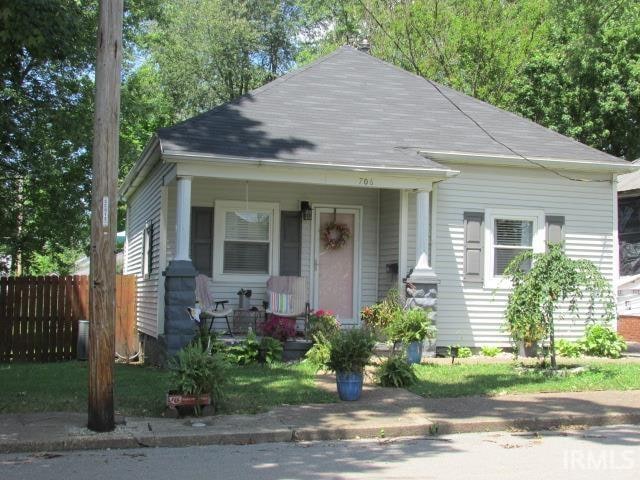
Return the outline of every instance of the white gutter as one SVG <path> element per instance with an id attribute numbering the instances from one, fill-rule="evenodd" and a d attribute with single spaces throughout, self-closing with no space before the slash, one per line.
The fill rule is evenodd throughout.
<path id="1" fill-rule="evenodd" d="M 592 162 L 581 160 L 556 158 L 538 157 L 528 157 L 525 159 L 515 155 L 486 154 L 450 151 L 441 151 L 419 150 L 419 153 L 434 161 L 446 163 L 479 164 L 513 166 L 520 167 L 529 165 L 534 166 L 533 163 L 528 163 L 527 159 L 532 162 L 552 168 L 598 172 L 606 172 L 625 173 L 640 170 L 640 165 L 625 161 L 611 162 Z"/>

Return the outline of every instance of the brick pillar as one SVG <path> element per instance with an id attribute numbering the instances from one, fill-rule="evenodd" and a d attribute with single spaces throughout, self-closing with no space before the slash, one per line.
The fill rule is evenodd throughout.
<path id="1" fill-rule="evenodd" d="M 185 346 L 193 339 L 195 332 L 195 326 L 186 309 L 195 305 L 196 297 L 195 291 L 196 287 L 195 279 L 197 272 L 190 260 L 175 260 L 170 262 L 164 273 L 165 277 L 165 331 L 164 340 L 167 357 L 172 357 L 179 350 Z"/>

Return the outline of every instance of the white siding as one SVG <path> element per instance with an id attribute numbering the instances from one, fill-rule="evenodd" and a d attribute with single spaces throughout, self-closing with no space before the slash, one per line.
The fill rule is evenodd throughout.
<path id="1" fill-rule="evenodd" d="M 360 285 L 362 306 L 371 304 L 377 300 L 378 288 L 378 189 L 340 187 L 264 182 L 249 182 L 249 201 L 279 203 L 281 211 L 299 210 L 301 201 L 305 200 L 315 204 L 359 206 L 363 207 L 362 229 L 361 272 Z M 192 186 L 192 206 L 213 207 L 215 200 L 226 200 L 245 201 L 245 182 L 231 180 L 200 178 L 194 178 Z M 232 308 L 238 305 L 236 293 L 241 287 L 253 289 L 252 304 L 257 306 L 265 297 L 265 282 L 254 283 L 246 282 L 212 282 L 212 292 L 216 298 L 229 300 Z M 313 221 L 302 221 L 301 274 L 309 279 L 312 259 L 311 245 Z M 175 247 L 175 187 L 170 187 L 168 202 L 167 260 L 173 258 Z M 321 308 L 322 306 L 313 306 L 311 308 Z"/>
<path id="2" fill-rule="evenodd" d="M 378 296 L 380 299 L 385 297 L 389 289 L 393 288 L 397 288 L 397 275 L 386 272 L 386 265 L 390 263 L 398 263 L 399 257 L 399 211 L 400 195 L 398 190 L 380 190 L 380 197 L 379 256 L 378 289 Z"/>
<path id="3" fill-rule="evenodd" d="M 504 312 L 508 290 L 483 288 L 482 284 L 463 282 L 463 212 L 497 208 L 515 208 L 544 210 L 545 215 L 561 215 L 565 217 L 565 239 L 566 251 L 572 258 L 583 258 L 593 261 L 610 281 L 614 275 L 614 204 L 613 185 L 609 182 L 574 182 L 538 169 L 527 169 L 459 166 L 452 166 L 462 172 L 459 176 L 438 184 L 436 229 L 435 236 L 437 255 L 434 263 L 435 271 L 440 279 L 437 321 L 439 345 L 461 344 L 472 346 L 494 345 L 509 346 L 508 336 L 503 332 Z M 582 335 L 584 321 L 569 317 L 557 324 L 557 333 L 560 337 L 576 338 Z M 601 175 L 600 180 L 609 178 Z"/>
<path id="4" fill-rule="evenodd" d="M 137 317 L 138 329 L 144 333 L 157 338 L 158 332 L 158 303 L 163 301 L 159 292 L 159 281 L 162 277 L 160 271 L 164 266 L 160 264 L 160 245 L 161 227 L 160 223 L 161 189 L 163 182 L 163 177 L 171 172 L 173 166 L 159 163 L 149 174 L 146 179 L 129 198 L 127 204 L 126 235 L 124 270 L 124 274 L 134 274 L 138 276 L 137 287 Z M 142 245 L 144 226 L 148 220 L 153 226 L 153 257 L 150 278 L 146 279 L 142 277 Z"/>

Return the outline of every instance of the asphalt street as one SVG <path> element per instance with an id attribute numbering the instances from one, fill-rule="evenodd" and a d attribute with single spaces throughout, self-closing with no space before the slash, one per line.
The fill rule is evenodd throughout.
<path id="1" fill-rule="evenodd" d="M 429 479 L 433 478 L 478 479 L 520 479 L 560 478 L 564 480 L 606 478 L 620 480 L 637 479 L 640 471 L 640 426 L 616 426 L 567 431 L 543 432 L 539 434 L 525 432 L 468 434 L 387 440 L 382 431 L 380 439 L 325 442 L 280 443 L 259 445 L 137 449 L 0 455 L 0 480 L 44 479 L 59 480 L 146 479 L 223 479 L 227 480 L 246 479 Z"/>

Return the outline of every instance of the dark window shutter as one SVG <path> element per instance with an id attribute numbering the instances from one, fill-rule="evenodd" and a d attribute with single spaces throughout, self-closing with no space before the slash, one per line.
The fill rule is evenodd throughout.
<path id="1" fill-rule="evenodd" d="M 301 256 L 301 213 L 297 211 L 281 211 L 280 247 L 280 275 L 285 276 L 300 276 L 301 272 L 300 258 Z"/>
<path id="2" fill-rule="evenodd" d="M 205 207 L 192 207 L 191 222 L 191 256 L 194 267 L 200 273 L 212 277 L 213 236 L 213 208 Z"/>
<path id="3" fill-rule="evenodd" d="M 480 212 L 464 212 L 464 280 L 470 280 L 481 281 L 483 278 L 483 266 L 484 262 L 483 253 L 484 225 L 484 213 Z"/>
<path id="4" fill-rule="evenodd" d="M 565 216 L 545 216 L 546 230 L 546 241 L 547 245 L 554 243 L 564 243 L 564 232 Z"/>

